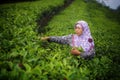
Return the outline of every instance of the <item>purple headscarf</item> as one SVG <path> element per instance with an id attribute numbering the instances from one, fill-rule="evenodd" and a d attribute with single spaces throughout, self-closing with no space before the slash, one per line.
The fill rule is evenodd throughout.
<path id="1" fill-rule="evenodd" d="M 82 34 L 79 36 L 75 34 L 73 35 L 72 40 L 72 45 L 70 46 L 77 47 L 82 47 L 83 48 L 85 52 L 89 52 L 90 50 L 94 48 L 94 42 L 90 32 L 89 26 L 88 26 L 87 22 L 80 20 L 82 21 L 78 21 L 75 26 L 78 25 L 82 26 L 82 30 L 83 30 Z"/>

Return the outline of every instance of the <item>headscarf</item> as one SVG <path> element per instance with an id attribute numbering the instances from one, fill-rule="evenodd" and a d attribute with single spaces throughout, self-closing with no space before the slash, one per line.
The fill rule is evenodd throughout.
<path id="1" fill-rule="evenodd" d="M 94 48 L 94 42 L 92 37 L 90 31 L 88 24 L 86 21 L 80 20 L 82 21 L 78 21 L 75 25 L 75 28 L 77 24 L 78 25 L 82 26 L 82 30 L 83 30 L 82 34 L 79 36 L 76 34 L 73 35 L 72 40 L 72 46 L 75 47 L 82 47 L 83 48 L 85 52 L 89 52 L 90 50 Z"/>

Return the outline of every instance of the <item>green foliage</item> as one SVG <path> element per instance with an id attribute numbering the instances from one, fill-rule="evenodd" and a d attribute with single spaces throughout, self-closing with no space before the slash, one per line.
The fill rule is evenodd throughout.
<path id="1" fill-rule="evenodd" d="M 49 0 L 39 0 L 41 1 L 19 3 L 9 4 L 0 5 L 0 79 L 3 80 L 3 79 L 8 80 L 43 80 L 108 80 L 106 79 L 113 80 L 118 80 L 120 75 L 119 74 L 120 70 L 118 69 L 120 68 L 119 61 L 120 61 L 119 56 L 120 56 L 119 51 L 120 38 L 119 34 L 120 26 L 119 22 L 117 18 L 118 14 L 112 11 L 105 7 L 103 7 L 99 4 L 98 4 L 94 1 L 85 2 L 81 0 L 76 0 L 68 7 L 57 15 L 52 18 L 52 19 L 40 34 L 37 34 L 36 30 L 38 25 L 37 24 L 36 20 L 50 13 L 55 13 L 51 11 L 57 11 L 58 7 L 62 6 L 66 0 L 52 0 L 52 2 Z M 44 36 L 61 36 L 70 34 L 74 33 L 74 29 L 73 27 L 76 21 L 81 20 L 86 20 L 89 24 L 90 29 L 95 43 L 96 56 L 91 60 L 84 60 L 79 56 L 74 56 L 69 53 L 71 49 L 72 48 L 67 45 L 62 45 L 54 43 L 43 42 L 39 40 L 39 37 Z M 115 16 L 110 16 L 113 15 Z"/>
<path id="2" fill-rule="evenodd" d="M 63 11 L 58 14 L 60 15 L 55 16 L 49 23 L 47 27 L 46 25 L 46 30 L 48 30 L 45 35 L 48 36 L 55 35 L 59 36 L 66 35 L 73 33 L 74 29 L 73 27 L 76 21 L 77 22 L 79 20 L 84 20 L 88 22 L 92 35 L 94 39 L 95 45 L 96 55 L 94 60 L 92 61 L 81 63 L 79 64 L 82 64 L 83 68 L 87 66 L 89 73 L 86 74 L 84 78 L 87 76 L 88 76 L 90 80 L 99 79 L 119 79 L 119 70 L 116 71 L 115 69 L 120 68 L 119 65 L 119 60 L 118 56 L 120 56 L 119 51 L 119 45 L 117 44 L 120 44 L 119 37 L 120 39 L 119 32 L 120 29 L 119 24 L 120 26 L 117 16 L 119 16 L 117 13 L 110 10 L 106 7 L 104 7 L 97 3 L 93 1 L 89 1 L 88 3 L 79 0 L 75 0 L 70 7 L 67 8 Z M 80 76 L 81 72 L 79 72 L 79 76 L 76 75 L 76 78 L 78 79 L 85 80 Z M 77 73 L 79 69 L 78 69 L 74 71 L 77 71 Z M 110 15 L 114 15 L 115 16 L 110 16 Z M 113 66 L 113 62 L 115 63 Z M 115 66 L 114 67 L 114 68 L 111 67 Z M 71 76 L 67 77 L 70 78 L 70 77 Z M 112 75 L 113 74 L 115 75 Z M 116 77 L 113 77 L 114 76 Z"/>

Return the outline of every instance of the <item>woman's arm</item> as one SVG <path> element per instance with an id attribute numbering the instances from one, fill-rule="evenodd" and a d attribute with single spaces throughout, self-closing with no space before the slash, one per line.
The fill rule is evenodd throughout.
<path id="1" fill-rule="evenodd" d="M 81 52 L 76 48 L 74 48 L 71 50 L 71 54 L 78 56 L 80 56 L 85 59 L 89 59 L 93 58 L 94 54 L 95 56 L 95 51 L 96 50 L 92 49 L 88 52 Z"/>
<path id="2" fill-rule="evenodd" d="M 70 41 L 72 37 L 72 35 L 68 35 L 66 36 L 54 36 L 46 37 L 42 37 L 41 40 L 47 40 L 51 42 L 55 42 L 63 44 L 70 44 Z"/>

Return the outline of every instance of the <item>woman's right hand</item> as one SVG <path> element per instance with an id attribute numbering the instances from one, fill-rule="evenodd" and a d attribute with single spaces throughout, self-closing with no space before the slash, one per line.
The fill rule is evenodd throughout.
<path id="1" fill-rule="evenodd" d="M 41 37 L 42 38 L 40 39 L 44 41 L 49 39 L 49 37 Z"/>
<path id="2" fill-rule="evenodd" d="M 72 48 L 71 50 L 71 54 L 78 56 L 80 55 L 80 51 L 76 48 Z"/>

